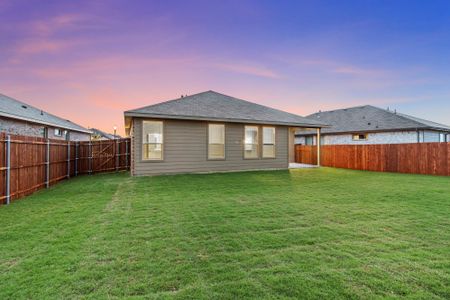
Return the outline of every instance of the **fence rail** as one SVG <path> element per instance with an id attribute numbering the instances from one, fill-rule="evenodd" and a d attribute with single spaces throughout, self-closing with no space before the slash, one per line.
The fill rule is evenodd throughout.
<path id="1" fill-rule="evenodd" d="M 412 144 L 391 144 L 369 145 L 321 145 L 321 165 L 331 167 L 373 171 L 437 175 L 450 176 L 450 143 L 416 143 Z M 296 145 L 295 157 L 297 163 L 313 164 L 317 164 L 317 146 L 312 146 Z"/>
<path id="2" fill-rule="evenodd" d="M 60 181 L 77 175 L 124 170 L 129 170 L 130 139 L 122 139 L 102 141 L 77 142 L 71 141 L 49 140 L 41 138 L 12 135 L 0 133 L 0 204 L 8 204 L 12 201 L 54 184 Z"/>

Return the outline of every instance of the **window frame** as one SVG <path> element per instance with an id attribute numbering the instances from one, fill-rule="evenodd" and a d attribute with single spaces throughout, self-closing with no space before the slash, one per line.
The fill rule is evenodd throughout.
<path id="1" fill-rule="evenodd" d="M 256 125 L 244 125 L 243 130 L 243 159 L 246 160 L 256 160 L 261 158 L 261 153 L 260 148 L 261 144 L 260 139 L 261 139 L 260 134 L 260 126 Z M 253 127 L 257 129 L 257 133 L 256 140 L 257 144 L 249 144 L 252 145 L 256 145 L 256 149 L 257 153 L 256 157 L 246 157 L 246 152 L 245 147 L 247 144 L 245 140 L 246 136 L 246 128 L 249 127 Z"/>
<path id="2" fill-rule="evenodd" d="M 276 131 L 277 131 L 275 126 L 262 126 L 262 128 L 261 133 L 262 131 L 261 138 L 261 158 L 264 159 L 276 159 L 276 136 Z M 268 145 L 272 145 L 273 147 L 273 156 L 265 156 L 264 153 L 264 146 L 266 145 L 264 142 L 264 130 L 265 128 L 269 128 L 273 129 L 273 144 L 266 144 Z"/>
<path id="3" fill-rule="evenodd" d="M 227 131 L 225 123 L 207 123 L 207 132 L 206 155 L 207 160 L 216 161 L 221 161 L 226 160 L 226 131 Z M 222 125 L 223 127 L 224 132 L 223 139 L 223 145 L 224 153 L 222 158 L 210 158 L 209 152 L 209 148 L 210 142 L 209 144 L 210 136 L 210 125 Z"/>
<path id="4" fill-rule="evenodd" d="M 144 162 L 163 162 L 165 157 L 164 153 L 165 151 L 165 122 L 162 120 L 143 120 L 141 123 L 141 132 L 142 130 L 141 139 L 142 137 L 141 146 L 141 161 Z M 162 127 L 162 142 L 160 143 L 144 143 L 145 138 L 144 125 L 147 122 L 157 122 L 161 123 Z M 148 158 L 148 159 L 144 158 L 144 145 L 148 145 L 149 144 L 160 144 L 161 146 L 161 158 L 159 159 L 152 159 Z"/>
<path id="5" fill-rule="evenodd" d="M 366 133 L 355 133 L 353 134 L 352 135 L 352 141 L 367 141 L 368 139 L 368 134 Z M 364 135 L 365 138 L 363 139 L 358 138 L 362 135 Z M 358 136 L 357 140 L 356 138 L 355 140 L 355 136 Z"/>
<path id="6" fill-rule="evenodd" d="M 61 137 L 63 136 L 63 130 L 60 128 L 54 128 L 54 136 Z M 57 133 L 58 132 L 60 133 Z"/>

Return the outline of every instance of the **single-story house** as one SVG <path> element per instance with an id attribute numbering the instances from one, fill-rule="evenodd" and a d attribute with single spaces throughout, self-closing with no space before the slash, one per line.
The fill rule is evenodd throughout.
<path id="1" fill-rule="evenodd" d="M 323 122 L 331 126 L 322 130 L 320 141 L 322 145 L 345 144 L 387 144 L 410 143 L 435 142 L 450 142 L 450 126 L 445 125 L 411 116 L 387 109 L 383 109 L 368 105 L 320 112 L 307 116 L 310 119 Z M 295 144 L 310 145 L 317 145 L 317 139 L 314 132 L 306 130 L 298 130 L 296 134 Z"/>
<path id="2" fill-rule="evenodd" d="M 116 134 L 116 135 L 105 132 L 99 129 L 94 128 L 90 128 L 91 132 L 92 132 L 91 136 L 91 140 L 95 141 L 104 140 L 109 140 L 120 139 L 121 137 L 121 136 Z"/>
<path id="3" fill-rule="evenodd" d="M 124 112 L 126 134 L 131 136 L 131 175 L 148 175 L 246 170 L 275 169 L 284 169 L 289 167 L 289 163 L 295 161 L 294 152 L 294 133 L 297 128 L 313 128 L 318 130 L 325 125 L 320 121 L 309 119 L 293 114 L 211 91 L 188 96 L 132 110 Z"/>
<path id="4" fill-rule="evenodd" d="M 90 140 L 91 131 L 66 119 L 61 118 L 25 103 L 4 95 L 0 94 L 0 132 L 5 132 L 11 134 L 39 137 L 63 140 L 80 141 L 86 141 Z"/>

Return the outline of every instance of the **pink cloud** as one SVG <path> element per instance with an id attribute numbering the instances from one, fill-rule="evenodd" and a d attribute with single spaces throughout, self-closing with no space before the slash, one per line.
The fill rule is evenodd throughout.
<path id="1" fill-rule="evenodd" d="M 31 33 L 35 36 L 49 36 L 57 31 L 61 31 L 76 26 L 83 21 L 85 21 L 86 17 L 80 14 L 72 14 L 62 14 L 46 20 L 40 20 L 33 23 L 29 25 L 29 29 Z"/>
<path id="2" fill-rule="evenodd" d="M 281 78 L 281 76 L 273 71 L 265 67 L 256 66 L 243 64 L 236 64 L 220 63 L 218 64 L 212 64 L 212 66 L 220 69 L 238 73 L 256 76 L 261 77 L 276 79 Z"/>
<path id="3" fill-rule="evenodd" d="M 41 39 L 39 40 L 33 39 L 31 40 L 27 40 L 23 42 L 17 47 L 16 52 L 19 54 L 24 54 L 24 55 L 28 54 L 49 53 L 53 53 L 60 52 L 64 51 L 78 43 L 75 41 L 58 40 L 46 39 Z"/>

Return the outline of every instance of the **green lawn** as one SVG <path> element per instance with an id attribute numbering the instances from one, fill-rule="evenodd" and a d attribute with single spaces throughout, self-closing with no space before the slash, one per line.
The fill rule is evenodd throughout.
<path id="1" fill-rule="evenodd" d="M 393 298 L 450 299 L 450 178 L 442 177 L 377 173 L 323 168 L 302 170 L 130 178 L 127 173 L 77 177 L 7 206 L 0 207 L 0 299 L 15 298 L 179 298 L 317 298 Z"/>

